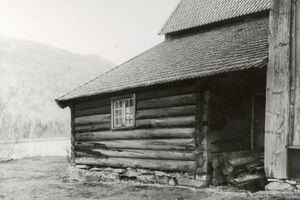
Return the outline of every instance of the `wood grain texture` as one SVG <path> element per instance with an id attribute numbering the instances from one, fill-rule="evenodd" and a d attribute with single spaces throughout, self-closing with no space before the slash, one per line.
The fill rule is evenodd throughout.
<path id="1" fill-rule="evenodd" d="M 108 97 L 103 97 L 103 98 L 91 100 L 88 100 L 84 102 L 76 103 L 75 106 L 75 111 L 77 111 L 87 109 L 96 108 L 104 106 L 109 106 L 111 103 L 111 99 Z"/>
<path id="2" fill-rule="evenodd" d="M 98 158 L 86 157 L 83 157 L 79 158 L 75 158 L 75 163 L 78 164 L 90 165 L 104 167 L 129 168 L 127 167 L 134 168 L 140 168 L 156 170 L 165 171 L 191 172 L 195 172 L 195 162 L 193 161 L 186 161 L 164 160 L 143 159 L 121 158 Z"/>
<path id="3" fill-rule="evenodd" d="M 105 114 L 103 115 L 93 115 L 89 116 L 77 117 L 75 119 L 75 125 L 84 125 L 97 124 L 101 124 L 110 123 L 111 119 L 111 115 L 109 114 Z"/>
<path id="4" fill-rule="evenodd" d="M 174 87 L 175 86 L 165 88 L 161 88 L 161 87 L 154 90 L 147 91 L 143 92 L 140 92 L 136 93 L 136 96 L 137 100 L 154 99 L 163 97 L 174 96 L 178 95 L 194 93 L 195 89 L 195 85 L 194 84 L 192 85 L 181 85 Z"/>
<path id="5" fill-rule="evenodd" d="M 160 150 L 153 150 L 125 149 L 110 149 L 92 148 L 94 149 L 84 151 L 84 150 L 77 151 L 75 152 L 80 154 L 80 153 L 85 156 L 88 155 L 93 157 L 112 158 L 129 158 L 150 159 L 171 160 L 179 160 L 194 161 L 196 153 L 195 153 L 191 151 L 187 151 L 179 150 L 181 151 Z"/>
<path id="6" fill-rule="evenodd" d="M 165 108 L 152 109 L 142 110 L 137 110 L 136 115 L 136 119 L 148 119 L 159 118 L 168 117 L 194 115 L 195 113 L 196 106 L 192 105 L 190 106 L 171 107 Z"/>
<path id="7" fill-rule="evenodd" d="M 182 116 L 180 117 L 172 117 L 166 118 L 152 119 L 148 119 L 136 120 L 136 127 L 139 128 L 163 128 L 182 127 L 194 127 L 195 121 L 195 116 Z"/>
<path id="8" fill-rule="evenodd" d="M 76 134 L 76 139 L 79 141 L 96 141 L 109 140 L 140 139 L 155 139 L 170 138 L 168 139 L 177 138 L 193 138 L 194 128 L 173 128 L 167 129 L 169 128 L 165 129 L 138 129 L 119 131 L 106 131 L 92 132 Z"/>
<path id="9" fill-rule="evenodd" d="M 295 11 L 294 13 L 293 30 L 293 35 L 292 42 L 293 46 L 292 51 L 292 65 L 294 68 L 294 94 L 295 92 L 294 99 L 294 117 L 293 130 L 294 128 L 292 140 L 292 145 L 300 145 L 300 35 L 300 2 L 299 0 L 295 3 L 294 7 Z"/>
<path id="10" fill-rule="evenodd" d="M 111 123 L 109 122 L 100 124 L 86 125 L 79 125 L 75 126 L 75 129 L 76 133 L 90 132 L 101 131 L 106 131 L 111 130 Z"/>
<path id="11" fill-rule="evenodd" d="M 109 105 L 105 106 L 103 106 L 95 108 L 79 110 L 75 112 L 75 117 L 89 116 L 92 115 L 106 114 L 110 114 L 111 112 L 111 106 Z"/>
<path id="12" fill-rule="evenodd" d="M 70 163 L 74 163 L 75 157 L 75 145 L 76 141 L 75 134 L 75 128 L 74 121 L 75 117 L 74 115 L 75 111 L 74 104 L 71 104 L 70 108 L 71 114 L 70 127 L 71 125 L 71 138 L 70 136 L 71 142 L 71 152 Z"/>
<path id="13" fill-rule="evenodd" d="M 153 139 L 151 140 L 123 140 L 101 141 L 79 142 L 75 144 L 75 147 L 82 148 L 87 148 L 85 147 L 86 145 L 88 149 L 91 148 L 96 148 L 96 147 L 108 149 L 138 149 L 159 150 L 194 150 L 195 146 L 194 139 Z"/>
<path id="14" fill-rule="evenodd" d="M 291 0 L 280 1 L 276 0 L 272 0 L 270 16 L 270 34 L 269 57 L 269 62 L 267 70 L 267 81 L 266 102 L 265 141 L 265 169 L 267 177 L 274 178 L 287 178 L 287 151 L 286 147 L 288 143 L 290 119 L 290 64 L 291 48 L 290 44 L 291 22 Z"/>
<path id="15" fill-rule="evenodd" d="M 148 109 L 161 108 L 178 106 L 195 105 L 195 95 L 193 94 L 183 94 L 185 95 L 181 95 L 166 97 L 158 98 L 154 99 L 142 100 L 137 100 L 137 110 Z"/>

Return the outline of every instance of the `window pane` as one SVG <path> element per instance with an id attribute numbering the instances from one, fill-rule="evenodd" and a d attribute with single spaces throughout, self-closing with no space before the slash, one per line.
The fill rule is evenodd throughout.
<path id="1" fill-rule="evenodd" d="M 130 105 L 128 106 L 133 107 L 133 99 L 128 100 L 131 102 L 129 103 Z"/>
<path id="2" fill-rule="evenodd" d="M 119 100 L 113 102 L 114 107 L 113 108 L 113 114 L 114 114 L 113 118 L 114 126 L 116 127 L 129 126 L 133 125 L 134 121 L 134 114 L 133 99 L 131 98 L 127 99 Z"/>

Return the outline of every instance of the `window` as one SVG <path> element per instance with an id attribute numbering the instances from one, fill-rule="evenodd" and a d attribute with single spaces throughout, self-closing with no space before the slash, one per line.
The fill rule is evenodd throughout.
<path id="1" fill-rule="evenodd" d="M 135 123 L 135 96 L 133 95 L 128 97 L 118 98 L 112 99 L 112 128 L 124 128 L 133 127 Z"/>

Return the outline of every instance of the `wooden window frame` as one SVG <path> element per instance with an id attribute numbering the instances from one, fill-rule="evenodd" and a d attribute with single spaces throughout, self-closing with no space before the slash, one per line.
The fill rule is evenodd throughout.
<path id="1" fill-rule="evenodd" d="M 136 114 L 136 95 L 134 94 L 129 94 L 131 95 L 127 95 L 115 97 L 111 98 L 111 130 L 119 130 L 134 129 L 136 125 L 136 118 L 135 120 Z M 133 107 L 133 121 L 132 125 L 128 126 L 121 126 L 115 127 L 114 120 L 115 116 L 114 107 L 114 102 L 122 100 L 126 100 L 127 99 L 132 99 Z"/>

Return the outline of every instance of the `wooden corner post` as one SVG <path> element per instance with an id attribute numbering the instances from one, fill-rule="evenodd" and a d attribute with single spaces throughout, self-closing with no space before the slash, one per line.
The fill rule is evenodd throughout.
<path id="1" fill-rule="evenodd" d="M 70 158 L 69 162 L 72 164 L 75 164 L 75 140 L 76 142 L 75 133 L 75 127 L 74 123 L 75 117 L 75 109 L 74 104 L 73 102 L 70 106 L 71 115 L 71 119 L 70 123 L 71 127 L 71 147 Z"/>
<path id="2" fill-rule="evenodd" d="M 211 173 L 209 168 L 210 156 L 209 142 L 208 135 L 209 135 L 208 130 L 208 111 L 210 95 L 209 90 L 204 87 L 203 87 L 201 82 L 197 82 L 196 93 L 196 129 L 195 133 L 196 149 L 197 154 L 196 159 L 197 171 L 197 175 L 200 175 L 205 174 L 206 176 L 206 181 L 209 182 L 211 181 Z"/>
<path id="3" fill-rule="evenodd" d="M 298 0 L 271 0 L 270 23 L 269 61 L 267 71 L 266 107 L 265 124 L 265 169 L 267 177 L 281 179 L 288 178 L 288 166 L 287 161 L 288 157 L 287 150 L 288 146 L 291 145 L 291 140 L 294 131 L 295 101 L 296 95 L 295 88 L 297 81 L 300 77 L 296 72 L 297 67 L 294 61 L 296 56 L 295 45 L 295 30 L 294 26 L 295 22 L 295 5 Z"/>

